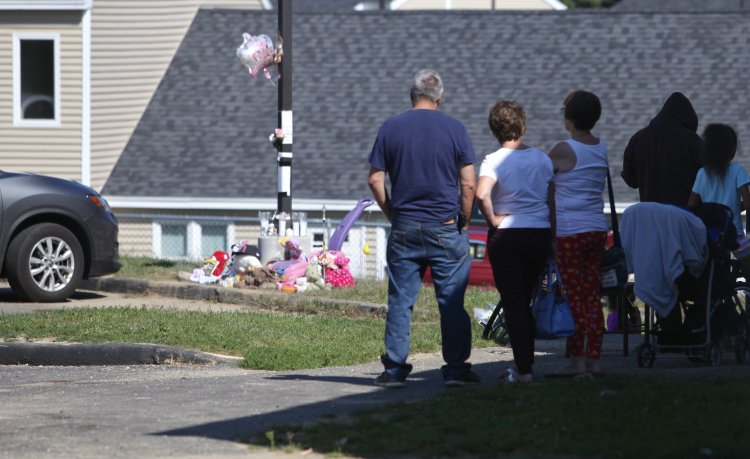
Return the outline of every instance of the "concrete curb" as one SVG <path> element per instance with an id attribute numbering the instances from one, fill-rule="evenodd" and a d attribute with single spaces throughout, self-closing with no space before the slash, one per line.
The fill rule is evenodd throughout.
<path id="1" fill-rule="evenodd" d="M 38 343 L 7 342 L 0 344 L 0 364 L 6 365 L 59 366 L 114 365 L 133 365 L 175 363 L 198 364 L 213 364 L 230 361 L 230 359 L 172 346 L 149 344 L 113 343 L 97 344 Z"/>
<path id="2" fill-rule="evenodd" d="M 205 285 L 180 282 L 167 282 L 163 281 L 155 282 L 139 279 L 111 277 L 104 277 L 84 280 L 78 289 L 84 290 L 101 291 L 117 293 L 146 295 L 151 294 L 167 297 L 189 300 L 199 300 L 238 305 L 246 305 L 261 309 L 291 311 L 299 311 L 310 305 L 330 309 L 336 309 L 351 315 L 384 318 L 388 309 L 385 305 L 328 298 L 307 296 L 303 293 L 291 294 L 276 291 L 229 288 L 213 285 Z"/>

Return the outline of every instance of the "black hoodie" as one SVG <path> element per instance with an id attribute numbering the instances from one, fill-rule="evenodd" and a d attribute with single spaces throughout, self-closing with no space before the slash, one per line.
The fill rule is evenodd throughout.
<path id="1" fill-rule="evenodd" d="M 639 189 L 640 200 L 644 202 L 649 201 L 686 206 L 690 195 L 697 171 L 701 167 L 700 152 L 702 140 L 697 133 L 698 117 L 692 105 L 685 95 L 676 91 L 669 97 L 660 111 L 652 120 L 648 126 L 640 130 L 631 137 L 624 154 L 622 177 L 630 187 Z"/>

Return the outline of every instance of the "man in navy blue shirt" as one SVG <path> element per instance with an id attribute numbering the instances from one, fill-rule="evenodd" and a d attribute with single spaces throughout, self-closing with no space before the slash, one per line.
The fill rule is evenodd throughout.
<path id="1" fill-rule="evenodd" d="M 385 343 L 386 353 L 380 358 L 386 370 L 376 378 L 375 384 L 385 387 L 403 387 L 412 366 L 406 362 L 410 345 L 410 324 L 413 307 L 421 287 L 422 277 L 428 266 L 431 270 L 441 318 L 442 350 L 445 362 L 442 371 L 446 386 L 460 386 L 479 382 L 479 376 L 472 372 L 468 360 L 471 349 L 471 321 L 464 307 L 464 297 L 471 263 L 468 236 L 463 230 L 472 209 L 476 184 L 474 164 L 475 154 L 466 129 L 461 122 L 438 111 L 443 95 L 443 83 L 438 73 L 426 68 L 416 73 L 411 92 L 412 109 L 389 118 L 381 126 L 369 158 L 371 167 L 368 182 L 375 199 L 392 225 L 388 240 L 387 255 L 389 280 Z M 390 179 L 390 193 L 386 186 L 386 173 Z"/>

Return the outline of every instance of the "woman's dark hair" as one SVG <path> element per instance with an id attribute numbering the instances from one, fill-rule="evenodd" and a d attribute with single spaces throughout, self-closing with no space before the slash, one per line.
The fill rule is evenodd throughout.
<path id="1" fill-rule="evenodd" d="M 723 177 L 728 166 L 735 156 L 738 141 L 736 131 L 730 126 L 723 124 L 709 124 L 703 131 L 702 157 L 707 174 L 714 177 Z"/>
<path id="2" fill-rule="evenodd" d="M 496 103 L 491 109 L 489 114 L 488 121 L 490 129 L 494 136 L 502 143 L 506 141 L 518 139 L 525 133 L 526 125 L 526 115 L 521 104 L 515 101 L 501 100 Z"/>
<path id="3" fill-rule="evenodd" d="M 599 98 L 593 93 L 581 90 L 577 90 L 568 94 L 563 103 L 563 107 L 564 117 L 572 122 L 575 128 L 579 130 L 586 131 L 593 129 L 601 115 L 601 104 Z"/>

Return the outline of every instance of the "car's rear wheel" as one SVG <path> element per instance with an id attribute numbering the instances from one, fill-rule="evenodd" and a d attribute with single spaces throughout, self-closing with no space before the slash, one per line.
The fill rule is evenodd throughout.
<path id="1" fill-rule="evenodd" d="M 37 302 L 49 302 L 62 301 L 74 293 L 82 277 L 84 267 L 83 252 L 80 243 L 73 233 L 63 226 L 51 223 L 40 223 L 26 228 L 12 239 L 6 254 L 6 269 L 9 285 L 20 298 Z"/>

